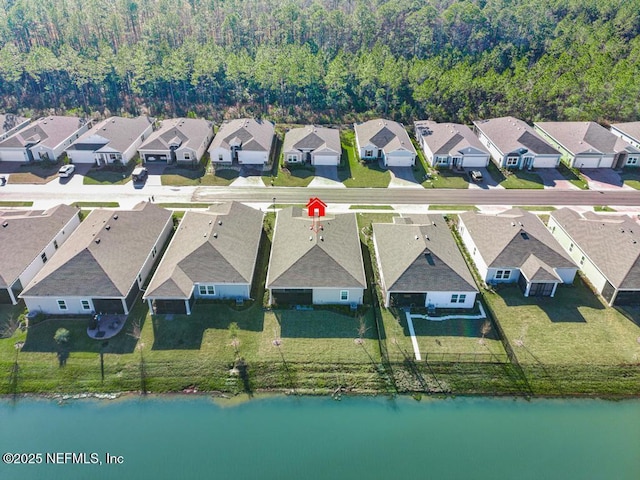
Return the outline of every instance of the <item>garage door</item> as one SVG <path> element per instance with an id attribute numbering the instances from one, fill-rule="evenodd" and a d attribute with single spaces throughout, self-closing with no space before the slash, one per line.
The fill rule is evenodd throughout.
<path id="1" fill-rule="evenodd" d="M 272 289 L 273 303 L 280 305 L 309 305 L 313 303 L 312 289 Z"/>
<path id="2" fill-rule="evenodd" d="M 7 150 L 5 151 L 0 151 L 0 160 L 5 161 L 10 161 L 25 162 L 29 160 L 23 150 L 16 151 L 14 150 Z"/>
<path id="3" fill-rule="evenodd" d="M 599 166 L 600 157 L 576 157 L 574 166 L 579 169 L 584 168 L 598 168 Z"/>
<path id="4" fill-rule="evenodd" d="M 424 307 L 426 303 L 426 293 L 390 293 L 390 305 L 400 307 L 410 306 L 419 307 Z"/>
<path id="5" fill-rule="evenodd" d="M 184 300 L 154 300 L 155 312 L 157 314 L 186 314 L 186 308 Z"/>
<path id="6" fill-rule="evenodd" d="M 124 314 L 124 307 L 121 299 L 104 299 L 94 298 L 92 300 L 94 307 L 96 313 L 115 314 Z"/>
<path id="7" fill-rule="evenodd" d="M 338 159 L 337 155 L 315 155 L 313 158 L 313 165 L 328 166 L 334 166 L 338 164 Z"/>
<path id="8" fill-rule="evenodd" d="M 411 156 L 400 156 L 388 155 L 386 158 L 387 166 L 392 166 L 405 167 L 413 165 L 413 160 Z"/>
<path id="9" fill-rule="evenodd" d="M 163 161 L 167 161 L 167 155 L 145 155 L 145 162 Z"/>

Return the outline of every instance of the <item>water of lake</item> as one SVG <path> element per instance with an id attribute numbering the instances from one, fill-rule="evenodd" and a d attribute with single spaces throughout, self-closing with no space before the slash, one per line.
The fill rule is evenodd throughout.
<path id="1" fill-rule="evenodd" d="M 74 401 L 61 405 L 49 400 L 0 401 L 0 452 L 43 454 L 41 464 L 14 465 L 0 464 L 0 479 L 117 479 L 373 479 L 571 479 L 636 480 L 640 478 L 640 400 L 616 402 L 593 400 L 534 400 L 464 398 L 415 401 L 409 398 L 344 398 L 340 402 L 325 398 L 278 397 L 257 399 L 236 406 L 221 406 L 208 398 L 170 398 Z M 112 454 L 114 463 L 106 464 L 106 453 Z M 75 461 L 98 462 L 94 464 L 71 464 Z M 37 455 L 21 459 L 38 461 Z"/>

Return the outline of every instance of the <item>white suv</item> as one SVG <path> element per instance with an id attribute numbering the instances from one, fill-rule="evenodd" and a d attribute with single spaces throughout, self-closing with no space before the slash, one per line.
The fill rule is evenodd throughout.
<path id="1" fill-rule="evenodd" d="M 68 165 L 64 165 L 58 170 L 59 177 L 63 178 L 67 178 L 73 175 L 73 174 L 75 170 L 75 165 L 71 164 L 66 164 Z"/>

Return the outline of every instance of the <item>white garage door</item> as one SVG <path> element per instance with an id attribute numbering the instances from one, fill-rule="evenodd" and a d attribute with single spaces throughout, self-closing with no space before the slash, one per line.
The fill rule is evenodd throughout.
<path id="1" fill-rule="evenodd" d="M 314 155 L 313 160 L 313 165 L 327 166 L 325 165 L 333 166 L 338 165 L 338 159 L 337 155 Z"/>
<path id="2" fill-rule="evenodd" d="M 94 153 L 93 151 L 82 151 L 72 150 L 67 152 L 68 156 L 73 163 L 84 164 L 92 164 L 95 162 Z"/>
<path id="3" fill-rule="evenodd" d="M 7 150 L 3 151 L 0 151 L 0 160 L 5 161 L 24 162 L 28 161 L 26 154 L 23 150 Z"/>
<path id="4" fill-rule="evenodd" d="M 413 160 L 411 156 L 397 155 L 388 155 L 386 159 L 387 161 L 387 166 L 394 167 L 392 166 L 404 167 L 413 166 Z"/>
<path id="5" fill-rule="evenodd" d="M 580 169 L 583 168 L 599 168 L 599 163 L 600 157 L 577 157 L 574 164 L 575 167 Z"/>

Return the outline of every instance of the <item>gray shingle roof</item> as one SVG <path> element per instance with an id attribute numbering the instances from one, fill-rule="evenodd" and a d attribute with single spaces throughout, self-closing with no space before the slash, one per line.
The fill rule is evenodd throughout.
<path id="1" fill-rule="evenodd" d="M 633 151 L 637 152 L 638 150 L 600 125 L 594 122 L 537 122 L 535 125 L 546 133 L 575 156 L 582 153 L 593 153 L 612 154 L 624 151 Z"/>
<path id="2" fill-rule="evenodd" d="M 535 132 L 533 128 L 521 120 L 511 117 L 501 117 L 492 119 L 478 121 L 474 121 L 474 124 L 479 131 L 483 132 L 500 151 L 504 154 L 510 153 L 523 148 L 535 154 L 547 154 L 560 155 L 558 151 L 545 141 Z"/>
<path id="3" fill-rule="evenodd" d="M 382 149 L 386 152 L 394 151 L 400 149 L 404 149 L 416 154 L 415 150 L 407 132 L 401 124 L 390 120 L 380 119 L 375 119 L 363 123 L 354 125 L 355 132 L 361 147 L 370 144 L 374 145 L 378 148 Z"/>
<path id="4" fill-rule="evenodd" d="M 121 210 L 99 209 L 93 210 L 23 291 L 22 296 L 80 296 L 121 297 L 126 295 L 135 281 L 137 275 L 166 225 L 171 219 L 171 212 L 154 204 L 143 202 L 135 206 L 133 210 Z"/>
<path id="5" fill-rule="evenodd" d="M 443 123 L 439 123 L 431 121 L 417 121 L 414 123 L 416 138 L 422 138 L 432 152 L 437 155 L 449 155 L 453 156 L 462 154 L 466 154 L 478 151 L 487 155 L 489 154 L 478 138 L 468 126 L 460 124 Z"/>
<path id="6" fill-rule="evenodd" d="M 291 129 L 285 134 L 283 148 L 284 152 L 303 149 L 322 150 L 328 149 L 340 153 L 341 149 L 339 130 L 332 128 L 309 126 Z"/>
<path id="7" fill-rule="evenodd" d="M 79 129 L 85 125 L 86 121 L 78 117 L 56 116 L 50 116 L 38 119 L 17 132 L 0 143 L 0 148 L 8 147 L 13 148 L 20 148 L 24 147 L 29 143 L 35 143 L 52 148 L 57 146 Z"/>
<path id="8" fill-rule="evenodd" d="M 381 275 L 386 291 L 405 292 L 451 291 L 477 291 L 471 274 L 442 215 L 422 215 L 418 216 L 404 217 L 402 223 L 386 224 L 373 224 L 373 233 L 379 256 L 378 262 L 381 268 Z"/>
<path id="9" fill-rule="evenodd" d="M 640 289 L 640 225 L 628 216 L 598 215 L 589 211 L 582 215 L 568 208 L 562 208 L 550 214 L 564 230 L 605 276 L 614 287 L 626 289 Z"/>
<path id="10" fill-rule="evenodd" d="M 220 127 L 209 149 L 210 151 L 216 148 L 220 147 L 229 149 L 231 143 L 235 140 L 241 143 L 242 150 L 270 152 L 275 130 L 274 126 L 271 122 L 264 120 L 258 120 L 246 118 L 224 121 Z"/>
<path id="11" fill-rule="evenodd" d="M 314 288 L 318 287 L 341 288 L 366 288 L 362 254 L 355 213 L 328 215 L 320 219 L 319 224 L 323 227 L 316 232 L 311 229 L 313 223 L 306 211 L 296 207 L 291 207 L 280 211 L 277 215 L 267 280 L 267 288 Z"/>
<path id="12" fill-rule="evenodd" d="M 153 132 L 143 144 L 139 148 L 139 150 L 169 150 L 173 140 L 177 138 L 181 148 L 188 147 L 196 151 L 205 140 L 212 132 L 213 126 L 211 122 L 203 119 L 182 118 L 163 120 L 159 129 Z"/>
<path id="13" fill-rule="evenodd" d="M 90 150 L 97 150 L 106 146 L 113 151 L 123 153 L 138 139 L 154 120 L 146 116 L 140 116 L 136 118 L 111 117 L 99 123 L 80 136 L 67 150 L 85 150 L 86 143 L 92 147 L 99 146 Z"/>
<path id="14" fill-rule="evenodd" d="M 0 211 L 0 288 L 5 288 L 12 285 L 30 264 L 34 260 L 73 217 L 78 214 L 78 209 L 65 205 L 59 205 L 45 211 L 41 210 L 13 211 Z"/>
<path id="15" fill-rule="evenodd" d="M 540 266 L 547 271 L 557 268 L 576 268 L 575 264 L 537 216 L 529 212 L 518 209 L 512 209 L 497 215 L 480 214 L 475 212 L 466 212 L 459 215 L 488 267 L 499 268 L 520 268 L 524 266 L 530 276 L 538 272 Z M 527 263 L 530 256 L 536 257 L 538 263 Z"/>
<path id="16" fill-rule="evenodd" d="M 145 298 L 189 298 L 195 283 L 220 284 L 230 283 L 251 285 L 262 231 L 263 212 L 236 202 L 231 202 L 225 204 L 217 205 L 204 212 L 190 211 L 186 212 L 146 291 Z"/>
<path id="17" fill-rule="evenodd" d="M 610 126 L 616 129 L 639 142 L 640 144 L 640 120 L 635 122 L 630 122 L 613 124 Z"/>

